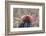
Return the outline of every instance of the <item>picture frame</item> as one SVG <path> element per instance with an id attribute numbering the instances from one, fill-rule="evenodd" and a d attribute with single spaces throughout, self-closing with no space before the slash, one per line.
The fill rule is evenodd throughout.
<path id="1" fill-rule="evenodd" d="M 5 31 L 6 35 L 15 35 L 28 34 L 33 34 L 44 33 L 45 31 L 45 3 L 39 3 L 29 2 L 25 2 L 13 1 L 5 1 Z M 13 8 L 33 8 L 41 10 L 39 11 L 40 17 L 39 21 L 40 19 L 40 26 L 38 27 L 24 28 L 15 28 L 14 30 L 13 25 Z M 12 12 L 12 13 L 11 14 L 11 12 Z"/>

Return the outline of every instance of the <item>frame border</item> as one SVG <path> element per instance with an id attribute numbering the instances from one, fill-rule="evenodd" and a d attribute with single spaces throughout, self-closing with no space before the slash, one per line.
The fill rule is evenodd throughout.
<path id="1" fill-rule="evenodd" d="M 11 35 L 16 35 L 27 34 L 35 34 L 44 33 L 45 31 L 45 3 L 39 3 L 29 2 L 25 2 L 15 1 L 17 2 L 13 1 L 5 1 L 5 34 L 6 36 Z M 42 20 L 43 23 L 42 24 L 43 28 L 42 26 L 42 31 L 31 31 L 33 32 L 28 31 L 26 33 L 26 31 L 18 33 L 20 32 L 15 33 L 17 32 L 11 32 L 9 31 L 10 27 L 9 29 L 9 22 L 10 24 L 9 20 L 10 21 L 9 19 L 10 15 L 9 17 L 10 13 L 7 12 L 11 10 L 8 10 L 9 7 L 7 6 L 11 4 L 13 4 L 17 3 L 23 5 L 23 4 L 26 5 L 40 5 L 38 6 L 42 5 L 42 16 L 43 22 Z M 9 14 L 9 15 L 8 16 L 8 14 Z M 10 4 L 9 4 L 9 3 L 10 3 Z"/>

